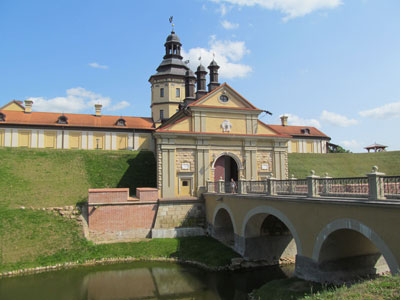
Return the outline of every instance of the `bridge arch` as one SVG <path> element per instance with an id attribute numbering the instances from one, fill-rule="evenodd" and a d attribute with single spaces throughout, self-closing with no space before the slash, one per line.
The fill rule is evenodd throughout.
<path id="1" fill-rule="evenodd" d="M 235 220 L 232 212 L 230 208 L 224 203 L 219 203 L 216 207 L 214 211 L 212 222 L 213 226 L 211 233 L 212 236 L 224 243 L 228 245 L 233 247 L 235 242 L 235 235 L 237 232 Z"/>
<path id="2" fill-rule="evenodd" d="M 254 259 L 261 259 L 276 263 L 282 257 L 293 257 L 297 254 L 302 256 L 302 246 L 300 238 L 294 226 L 287 216 L 279 210 L 270 206 L 262 205 L 264 206 L 258 206 L 248 211 L 243 220 L 240 234 L 244 239 L 245 256 Z M 279 231 L 276 233 L 273 231 Z"/>
<path id="3" fill-rule="evenodd" d="M 368 240 L 378 250 L 385 260 L 392 274 L 396 274 L 399 273 L 399 266 L 397 261 L 395 257 L 389 248 L 383 240 L 370 228 L 357 220 L 353 219 L 339 219 L 330 223 L 323 228 L 317 237 L 314 246 L 313 250 L 312 257 L 315 262 L 319 263 L 321 262 L 322 250 L 327 241 L 329 245 L 329 238 L 335 234 L 355 232 L 363 239 Z M 346 246 L 350 246 L 347 243 Z"/>

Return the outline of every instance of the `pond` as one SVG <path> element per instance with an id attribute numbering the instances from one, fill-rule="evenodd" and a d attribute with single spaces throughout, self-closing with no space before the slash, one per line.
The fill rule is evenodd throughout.
<path id="1" fill-rule="evenodd" d="M 88 267 L 84 267 L 17 277 L 0 279 L 0 300 L 17 300 L 21 299 L 40 300 L 54 299 L 61 300 L 96 300 L 149 299 L 196 299 L 213 300 L 219 299 L 234 300 L 246 299 L 248 293 L 271 280 L 286 278 L 293 273 L 293 265 L 269 267 L 244 271 L 235 271 L 211 272 L 190 266 L 171 263 L 147 262 L 133 262 L 135 263 L 118 264 Z"/>

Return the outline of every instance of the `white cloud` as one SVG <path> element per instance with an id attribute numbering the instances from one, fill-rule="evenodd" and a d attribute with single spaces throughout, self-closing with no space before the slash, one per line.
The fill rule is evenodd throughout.
<path id="1" fill-rule="evenodd" d="M 102 69 L 108 69 L 108 66 L 104 65 L 102 65 L 96 62 L 91 62 L 93 63 L 89 63 L 88 65 L 93 68 Z"/>
<path id="2" fill-rule="evenodd" d="M 226 5 L 222 3 L 217 10 L 217 12 L 221 14 L 221 16 L 225 16 L 227 12 L 231 10 L 232 7 L 230 6 L 226 6 Z M 215 0 L 214 2 L 216 2 Z"/>
<path id="3" fill-rule="evenodd" d="M 382 106 L 372 109 L 359 112 L 359 115 L 363 117 L 370 117 L 376 119 L 398 118 L 400 117 L 400 101 L 396 102 L 394 102 L 386 104 Z"/>
<path id="4" fill-rule="evenodd" d="M 202 64 L 207 67 L 214 57 L 213 56 L 215 53 L 215 61 L 219 64 L 220 68 L 219 71 L 220 77 L 228 78 L 243 77 L 247 76 L 253 69 L 248 65 L 238 63 L 244 56 L 250 52 L 246 47 L 244 41 L 217 40 L 215 36 L 211 36 L 209 43 L 209 49 L 203 48 L 192 48 L 187 51 L 183 50 L 182 53 L 185 60 L 190 60 L 189 65 L 192 70 L 196 70 L 199 64 L 198 58 L 201 57 Z"/>
<path id="5" fill-rule="evenodd" d="M 222 21 L 221 20 L 221 24 L 225 29 L 229 30 L 236 29 L 240 26 L 239 25 L 238 23 L 232 23 L 226 20 Z"/>
<path id="6" fill-rule="evenodd" d="M 359 152 L 362 148 L 359 143 L 359 142 L 353 139 L 353 140 L 346 141 L 348 140 L 341 141 L 339 145 L 343 147 L 344 149 L 349 150 L 353 152 Z"/>
<path id="7" fill-rule="evenodd" d="M 345 116 L 324 110 L 323 111 L 320 117 L 321 121 L 324 121 L 332 125 L 343 127 L 346 127 L 358 124 L 358 121 L 354 119 L 350 119 Z"/>
<path id="8" fill-rule="evenodd" d="M 107 109 L 107 110 L 112 111 L 117 111 L 125 108 L 131 105 L 126 101 L 122 101 L 120 102 L 119 102 L 112 106 Z"/>
<path id="9" fill-rule="evenodd" d="M 229 3 L 233 5 L 238 5 L 239 7 L 248 6 L 260 6 L 263 8 L 270 10 L 277 10 L 285 14 L 284 21 L 294 18 L 304 16 L 315 11 L 325 9 L 332 9 L 337 7 L 342 4 L 342 0 L 210 0 L 217 3 L 222 3 L 221 6 L 225 3 Z"/>
<path id="10" fill-rule="evenodd" d="M 321 128 L 321 126 L 320 122 L 316 119 L 304 119 L 296 115 L 295 115 L 288 113 L 283 114 L 287 116 L 288 116 L 288 123 L 289 125 L 306 126 L 311 126 L 319 128 Z"/>
<path id="11" fill-rule="evenodd" d="M 43 97 L 33 97 L 27 98 L 34 101 L 32 109 L 35 111 L 54 112 L 74 113 L 81 112 L 94 107 L 94 104 L 102 104 L 104 109 L 115 111 L 129 106 L 129 103 L 125 101 L 122 101 L 113 105 L 111 98 L 105 97 L 101 95 L 85 89 L 81 87 L 77 87 L 66 90 L 66 95 L 64 96 L 47 99 Z"/>

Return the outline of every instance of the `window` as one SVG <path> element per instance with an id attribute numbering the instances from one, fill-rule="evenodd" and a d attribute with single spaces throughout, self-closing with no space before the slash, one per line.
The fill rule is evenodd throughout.
<path id="1" fill-rule="evenodd" d="M 164 97 L 164 88 L 160 88 L 160 97 Z"/>
<path id="2" fill-rule="evenodd" d="M 57 121 L 58 124 L 68 124 L 68 118 L 65 116 L 63 115 L 59 117 Z"/>
<path id="3" fill-rule="evenodd" d="M 301 128 L 301 133 L 304 134 L 310 134 L 310 129 L 308 128 L 303 128 L 302 130 Z"/>
<path id="4" fill-rule="evenodd" d="M 180 88 L 176 88 L 176 97 L 179 98 L 180 98 Z"/>
<path id="5" fill-rule="evenodd" d="M 160 110 L 160 120 L 163 120 L 164 118 L 164 110 Z"/>
<path id="6" fill-rule="evenodd" d="M 228 102 L 229 99 L 228 96 L 224 95 L 221 95 L 219 99 L 220 99 L 220 101 L 224 103 Z"/>
<path id="7" fill-rule="evenodd" d="M 126 121 L 123 119 L 121 118 L 117 120 L 116 125 L 117 126 L 126 126 Z"/>
<path id="8" fill-rule="evenodd" d="M 189 181 L 186 180 L 182 181 L 182 186 L 188 186 L 188 182 Z"/>
<path id="9" fill-rule="evenodd" d="M 6 115 L 2 113 L 0 113 L 0 122 L 5 122 L 5 117 Z"/>

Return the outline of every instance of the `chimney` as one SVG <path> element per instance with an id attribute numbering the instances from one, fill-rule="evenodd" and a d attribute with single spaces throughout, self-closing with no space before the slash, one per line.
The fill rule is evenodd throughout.
<path id="1" fill-rule="evenodd" d="M 95 116 L 96 116 L 100 117 L 101 115 L 102 104 L 95 104 Z"/>
<path id="2" fill-rule="evenodd" d="M 24 112 L 26 113 L 30 113 L 32 112 L 32 108 L 33 102 L 32 100 L 26 100 L 24 101 L 25 107 L 25 108 Z"/>
<path id="3" fill-rule="evenodd" d="M 218 69 L 220 68 L 216 62 L 214 61 L 216 60 L 212 60 L 212 61 L 208 67 L 208 68 L 210 71 L 210 82 L 208 85 L 208 92 L 210 92 L 217 88 L 220 85 L 218 81 Z"/>
<path id="4" fill-rule="evenodd" d="M 207 94 L 206 85 L 206 76 L 207 72 L 204 67 L 204 66 L 200 64 L 195 73 L 197 77 L 197 86 L 196 99 L 200 99 L 202 97 Z"/>
<path id="5" fill-rule="evenodd" d="M 284 115 L 283 115 L 280 117 L 281 121 L 281 125 L 283 126 L 287 126 L 288 124 L 288 116 Z"/>
<path id="6" fill-rule="evenodd" d="M 186 106 L 194 102 L 195 100 L 195 94 L 194 96 L 195 90 L 195 84 L 196 78 L 191 70 L 190 69 L 186 71 L 185 78 L 185 97 L 184 102 L 185 106 Z"/>

